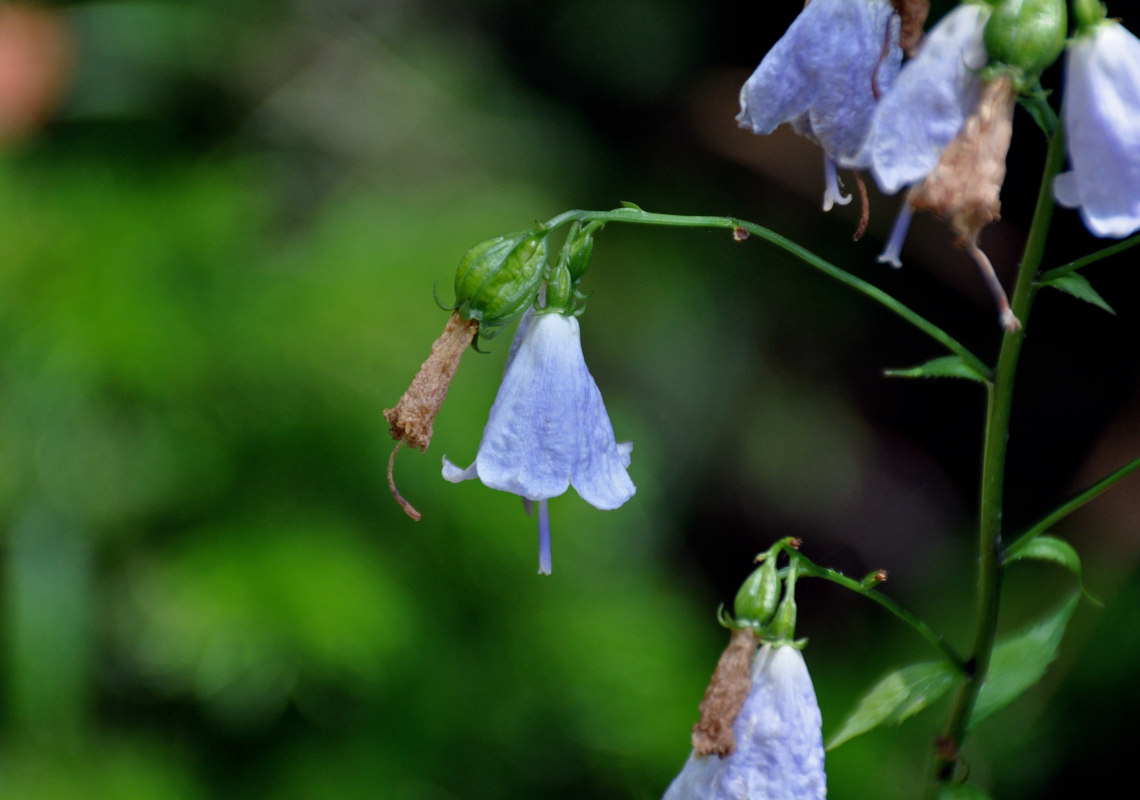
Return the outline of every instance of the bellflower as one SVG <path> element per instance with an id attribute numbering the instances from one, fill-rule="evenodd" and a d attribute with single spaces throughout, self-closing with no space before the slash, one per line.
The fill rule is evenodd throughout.
<path id="1" fill-rule="evenodd" d="M 1078 207 L 1087 228 L 1098 237 L 1126 237 L 1140 228 L 1140 40 L 1116 21 L 1106 20 L 1094 27 L 1089 35 L 1079 35 L 1069 47 L 1066 63 L 1066 83 L 1063 106 L 1071 171 L 1058 175 L 1053 187 L 1056 200 L 1064 206 Z"/>
<path id="2" fill-rule="evenodd" d="M 664 800 L 820 800 L 826 797 L 821 715 L 808 671 L 801 652 L 793 646 L 763 645 L 756 654 L 752 666 L 752 686 L 733 727 L 736 743 L 735 751 L 726 756 L 692 754 L 664 795 Z"/>
<path id="3" fill-rule="evenodd" d="M 880 188 L 886 193 L 893 194 L 903 187 L 921 181 L 938 163 L 944 150 L 957 135 L 977 103 L 982 83 L 980 73 L 988 58 L 983 41 L 983 31 L 991 11 L 985 5 L 963 4 L 946 14 L 925 37 L 916 56 L 901 71 L 895 84 L 875 108 L 862 158 L 867 161 Z"/>
<path id="4" fill-rule="evenodd" d="M 627 473 L 632 443 L 617 444 L 599 389 L 586 366 L 581 347 L 578 318 L 555 312 L 534 312 L 533 308 L 524 315 L 512 344 L 503 380 L 489 415 L 474 463 L 464 470 L 443 458 L 443 477 L 452 482 L 478 478 L 488 487 L 517 494 L 538 504 L 540 543 L 539 572 L 548 575 L 551 567 L 549 519 L 546 501 L 562 494 L 572 485 L 582 498 L 598 509 L 609 510 L 619 507 L 637 491 Z"/>
<path id="5" fill-rule="evenodd" d="M 964 3 L 945 15 L 924 38 L 916 57 L 904 66 L 893 86 L 875 109 L 861 158 L 868 163 L 881 190 L 889 194 L 922 181 L 938 164 L 945 150 L 956 137 L 977 105 L 982 85 L 980 70 L 986 65 L 988 57 L 983 40 L 984 29 L 991 12 L 987 5 Z M 904 203 L 886 249 L 878 260 L 901 266 L 899 255 L 913 213 L 909 203 Z"/>
<path id="6" fill-rule="evenodd" d="M 851 201 L 839 191 L 835 167 L 859 168 L 867 165 L 860 155 L 878 96 L 888 90 L 898 71 L 902 55 L 899 40 L 899 18 L 888 0 L 812 0 L 767 54 L 740 92 L 741 111 L 736 120 L 758 134 L 768 134 L 785 121 L 791 123 L 796 131 L 819 143 L 824 151 L 826 184 L 823 210 Z"/>

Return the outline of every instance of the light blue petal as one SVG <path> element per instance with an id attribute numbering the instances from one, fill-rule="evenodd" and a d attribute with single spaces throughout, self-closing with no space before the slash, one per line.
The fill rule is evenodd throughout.
<path id="1" fill-rule="evenodd" d="M 445 480 L 455 483 L 477 478 L 479 477 L 477 471 L 476 464 L 472 463 L 468 468 L 463 469 L 452 463 L 444 454 L 443 461 L 442 474 Z"/>
<path id="2" fill-rule="evenodd" d="M 894 83 L 875 109 L 864 153 L 858 159 L 870 165 L 877 183 L 884 192 L 893 193 L 905 186 L 920 182 L 938 163 L 944 150 L 960 131 L 966 119 L 977 105 L 981 82 L 978 70 L 985 66 L 988 57 L 982 39 L 985 23 L 990 13 L 988 7 L 964 3 L 946 15 L 925 37 L 918 55 L 903 68 Z"/>
<path id="3" fill-rule="evenodd" d="M 759 134 L 771 133 L 781 123 L 792 122 L 797 131 L 818 141 L 829 156 L 845 166 L 853 166 L 866 136 L 875 102 L 874 83 L 884 92 L 893 81 L 902 57 L 898 42 L 897 18 L 888 0 L 813 0 L 799 15 L 742 88 L 739 122 Z M 884 42 L 891 42 L 884 57 Z"/>
<path id="4" fill-rule="evenodd" d="M 1090 231 L 1099 236 L 1123 238 L 1140 228 L 1140 41 L 1117 22 L 1108 21 L 1095 29 L 1091 36 L 1078 38 L 1070 47 L 1066 67 L 1067 78 L 1063 107 L 1072 172 L 1059 176 L 1054 185 L 1055 196 L 1061 204 L 1080 207 L 1082 217 Z"/>
<path id="5" fill-rule="evenodd" d="M 550 313 L 536 315 L 527 330 L 504 377 L 486 425 L 476 460 L 479 478 L 489 487 L 514 493 L 531 500 L 539 500 L 560 495 L 569 487 L 571 476 L 579 457 L 578 405 L 582 392 L 582 374 L 588 375 L 581 352 L 578 323 L 575 318 Z"/>
<path id="6" fill-rule="evenodd" d="M 630 462 L 631 444 L 618 445 L 600 393 L 591 375 L 586 370 L 583 362 L 585 391 L 581 407 L 579 455 L 572 477 L 572 484 L 582 498 L 598 509 L 609 510 L 618 508 L 634 495 L 636 489 L 626 470 Z"/>
<path id="7" fill-rule="evenodd" d="M 519 347 L 524 338 L 533 320 L 535 313 L 535 309 L 532 305 L 524 313 L 520 319 L 510 346 L 504 368 L 504 373 L 509 370 Z"/>
<path id="8" fill-rule="evenodd" d="M 899 20 L 889 0 L 854 0 L 845 7 L 840 23 L 847 27 L 847 35 L 827 45 L 833 48 L 829 59 L 834 75 L 822 84 L 809 112 L 813 134 L 828 155 L 845 168 L 861 168 L 869 165 L 862 151 L 878 100 L 874 90 L 885 96 L 893 85 L 901 64 L 902 52 L 899 42 Z M 889 43 L 887 51 L 884 56 L 884 44 Z"/>
<path id="9" fill-rule="evenodd" d="M 751 690 L 733 726 L 736 743 L 736 751 L 727 757 L 692 755 L 664 796 L 664 800 L 821 800 L 826 797 L 826 779 L 819 707 L 802 654 L 793 647 L 764 645 L 757 653 L 753 665 Z"/>

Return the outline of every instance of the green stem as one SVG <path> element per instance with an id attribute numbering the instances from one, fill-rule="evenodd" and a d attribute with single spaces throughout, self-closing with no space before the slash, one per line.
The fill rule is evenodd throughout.
<path id="1" fill-rule="evenodd" d="M 946 640 L 943 636 L 914 614 L 875 590 L 875 586 L 868 586 L 834 570 L 817 565 L 791 547 L 787 547 L 789 554 L 798 562 L 801 575 L 821 578 L 833 582 L 878 604 L 912 627 L 931 644 L 942 652 L 945 658 L 953 664 L 958 671 L 966 673 L 966 662 Z"/>
<path id="2" fill-rule="evenodd" d="M 954 779 L 959 754 L 980 689 L 986 678 L 996 637 L 1002 577 L 1002 553 L 1001 528 L 1005 468 L 1014 382 L 1025 327 L 1004 333 L 992 384 L 987 387 L 987 412 L 983 453 L 978 536 L 978 574 L 975 631 L 969 664 L 971 673 L 959 688 L 935 756 L 935 773 L 928 790 L 928 798 L 937 797 L 940 786 Z M 1023 326 L 1027 325 L 1035 289 L 1034 279 L 1042 261 L 1053 210 L 1052 181 L 1064 164 L 1064 137 L 1059 127 L 1050 142 L 1034 215 L 1012 297 L 1011 308 Z"/>
<path id="3" fill-rule="evenodd" d="M 1140 233 L 1129 238 L 1109 246 L 1069 263 L 1042 273 L 1038 282 L 1042 284 L 1063 276 L 1096 262 L 1140 244 Z"/>
<path id="4" fill-rule="evenodd" d="M 779 247 L 822 273 L 873 300 L 896 314 L 958 356 L 979 374 L 988 379 L 991 374 L 989 367 L 953 337 L 884 291 L 821 258 L 805 248 L 765 227 L 749 222 L 727 217 L 709 216 L 691 216 L 651 213 L 637 208 L 628 207 L 609 211 L 589 211 L 575 210 L 567 211 L 549 220 L 543 227 L 553 229 L 573 220 L 581 221 L 618 222 L 678 227 L 719 228 L 734 231 L 743 230 Z"/>
<path id="5" fill-rule="evenodd" d="M 1025 541 L 1029 541 L 1046 532 L 1062 519 L 1094 499 L 1120 481 L 1140 468 L 1140 458 L 1136 458 L 1103 478 L 1076 495 L 1048 514 L 1024 532 L 1010 547 Z"/>

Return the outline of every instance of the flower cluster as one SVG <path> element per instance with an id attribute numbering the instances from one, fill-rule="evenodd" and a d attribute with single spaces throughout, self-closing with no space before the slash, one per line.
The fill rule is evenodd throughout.
<path id="1" fill-rule="evenodd" d="M 835 167 L 868 168 L 884 193 L 909 190 L 880 261 L 899 267 L 903 243 L 914 209 L 933 211 L 950 222 L 960 244 L 978 264 L 997 301 L 1005 328 L 1019 328 L 991 264 L 976 242 L 983 226 L 1000 217 L 1000 198 L 1017 94 L 1036 91 L 1037 76 L 1058 57 L 1066 41 L 1064 0 L 967 0 L 946 14 L 923 40 L 911 60 L 898 67 L 899 30 L 913 27 L 913 18 L 898 23 L 895 7 L 906 11 L 907 3 L 875 0 L 812 0 L 742 88 L 740 121 L 759 133 L 768 133 L 784 121 L 819 142 L 825 151 L 828 179 L 824 206 L 846 202 L 835 182 Z M 1060 204 L 1078 208 L 1087 226 L 1095 235 L 1121 237 L 1140 229 L 1140 41 L 1114 20 L 1105 19 L 1105 8 L 1093 0 L 1077 2 L 1079 26 L 1068 50 L 1063 112 L 1072 169 L 1055 180 L 1054 193 Z"/>

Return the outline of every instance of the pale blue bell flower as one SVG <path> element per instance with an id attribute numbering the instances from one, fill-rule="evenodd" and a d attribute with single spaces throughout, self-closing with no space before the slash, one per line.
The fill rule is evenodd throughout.
<path id="1" fill-rule="evenodd" d="M 946 14 L 924 37 L 917 55 L 903 67 L 896 82 L 876 107 L 861 158 L 868 163 L 881 190 L 889 194 L 921 181 L 937 166 L 947 146 L 954 140 L 977 105 L 982 83 L 980 72 L 988 59 L 982 36 L 991 11 L 987 5 L 964 3 Z"/>
<path id="2" fill-rule="evenodd" d="M 549 519 L 545 500 L 563 494 L 572 485 L 582 498 L 600 510 L 617 509 L 637 491 L 628 473 L 632 443 L 617 443 L 601 394 L 585 363 L 581 345 L 578 319 L 555 312 L 536 312 L 532 309 L 522 317 L 511 348 L 502 382 L 490 413 L 474 463 L 464 470 L 443 457 L 443 478 L 452 482 L 478 478 L 485 486 L 519 495 L 526 501 L 538 502 L 540 537 L 540 573 L 550 573 Z"/>
<path id="3" fill-rule="evenodd" d="M 732 727 L 737 749 L 727 756 L 692 754 L 665 794 L 663 800 L 823 800 L 827 795 L 821 715 L 811 680 L 801 651 L 791 646 L 763 645 L 753 660 L 751 689 Z"/>
<path id="4" fill-rule="evenodd" d="M 899 43 L 899 18 L 888 0 L 811 0 L 768 53 L 741 90 L 739 124 L 758 134 L 769 134 L 782 123 L 791 123 L 797 132 L 819 143 L 824 151 L 826 184 L 824 210 L 850 201 L 850 196 L 841 194 L 835 176 L 836 166 L 856 169 L 868 166 L 861 153 L 876 102 L 890 87 L 899 69 L 902 53 Z"/>
<path id="5" fill-rule="evenodd" d="M 904 187 L 920 183 L 938 164 L 946 148 L 956 138 L 978 103 L 982 84 L 980 71 L 989 60 L 982 36 L 992 10 L 987 5 L 963 3 L 945 15 L 924 38 L 916 56 L 903 67 L 892 88 L 875 108 L 868 135 L 860 158 L 869 165 L 877 184 L 884 193 L 892 194 Z M 899 268 L 901 251 L 913 212 L 908 202 L 904 202 L 886 247 L 877 260 Z"/>
<path id="6" fill-rule="evenodd" d="M 1071 171 L 1056 176 L 1053 187 L 1055 199 L 1064 206 L 1078 207 L 1087 228 L 1096 236 L 1122 238 L 1140 229 L 1140 40 L 1114 20 L 1105 20 L 1085 36 L 1079 36 L 1070 44 L 1066 61 L 1066 80 L 1062 111 L 1066 130 Z"/>

